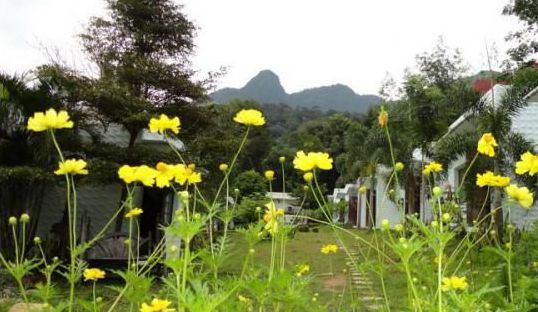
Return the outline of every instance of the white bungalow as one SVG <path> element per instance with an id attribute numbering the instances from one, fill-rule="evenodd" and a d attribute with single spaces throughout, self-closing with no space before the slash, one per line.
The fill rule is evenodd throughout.
<path id="1" fill-rule="evenodd" d="M 536 88 L 523 98 L 527 101 L 528 105 L 520 110 L 517 116 L 512 117 L 512 131 L 521 134 L 526 139 L 532 142 L 536 148 L 538 145 L 538 88 Z M 445 191 L 454 190 L 460 182 L 463 177 L 466 164 L 465 156 L 461 155 L 458 159 L 447 165 L 447 181 L 443 184 Z M 519 227 L 527 227 L 533 223 L 538 217 L 538 206 L 535 201 L 535 206 L 528 211 L 521 209 L 512 209 L 512 221 Z M 449 130 L 445 136 L 461 133 L 474 129 L 476 126 L 475 120 L 469 112 L 461 116 L 453 123 L 449 126 Z M 510 86 L 497 84 L 480 98 L 487 105 L 499 105 Z"/>
<path id="2" fill-rule="evenodd" d="M 348 206 L 344 214 L 339 211 L 335 211 L 333 217 L 340 222 L 345 223 L 350 223 L 350 220 L 356 220 L 357 216 L 358 194 L 358 184 L 351 184 L 347 183 L 343 188 L 336 188 L 333 190 L 333 194 L 328 196 L 329 202 L 336 204 L 342 201 L 346 201 Z"/>
<path id="3" fill-rule="evenodd" d="M 356 214 L 356 216 L 352 219 L 354 227 L 361 228 L 369 228 L 374 227 L 379 228 L 383 219 L 389 220 L 391 224 L 402 222 L 402 217 L 406 207 L 405 196 L 405 191 L 402 189 L 390 191 L 387 185 L 388 179 L 392 171 L 385 166 L 378 165 L 373 186 L 372 179 L 362 177 L 358 179 L 357 190 L 363 186 L 367 189 L 365 193 L 357 192 L 358 196 Z M 395 201 L 397 197 L 397 202 Z"/>
<path id="4" fill-rule="evenodd" d="M 98 233 L 119 208 L 122 195 L 122 185 L 118 179 L 118 183 L 102 184 L 82 184 L 77 187 L 78 237 L 81 241 L 86 241 Z M 174 212 L 180 205 L 180 201 L 174 193 L 166 189 L 137 187 L 134 194 L 134 205 L 143 209 L 144 213 L 139 217 L 140 237 L 145 249 L 150 250 L 161 238 L 163 234 L 157 225 L 169 223 Z M 37 235 L 51 239 L 51 242 L 58 244 L 58 249 L 62 249 L 62 245 L 65 241 L 65 233 L 67 221 L 66 198 L 64 186 L 51 184 L 45 190 L 36 231 Z M 103 142 L 115 145 L 119 147 L 127 147 L 129 139 L 129 133 L 119 124 L 110 124 L 106 129 L 98 128 Z M 169 148 L 168 144 L 161 135 L 154 134 L 145 129 L 141 131 L 135 141 L 136 145 L 150 145 L 157 149 L 165 149 Z M 127 222 L 123 222 L 121 229 L 117 229 L 114 221 L 106 233 L 105 240 L 110 239 L 113 243 L 116 239 L 120 246 L 124 240 L 127 229 Z M 100 246 L 93 251 L 98 253 L 97 257 L 118 257 L 119 255 L 106 255 L 118 246 Z M 184 150 L 184 145 L 180 140 L 174 139 L 171 143 L 180 150 Z M 79 134 L 83 141 L 90 143 L 91 139 L 89 134 L 83 131 Z M 174 243 L 174 239 L 167 239 L 167 243 Z M 120 249 L 115 253 L 121 253 Z"/>
<path id="5" fill-rule="evenodd" d="M 301 206 L 300 199 L 287 192 L 267 192 L 265 197 L 272 199 L 275 204 L 276 208 L 280 208 L 284 209 L 285 213 L 284 217 L 284 222 L 289 224 L 294 223 L 306 223 L 307 220 L 303 218 L 297 218 L 297 216 L 300 212 Z"/>

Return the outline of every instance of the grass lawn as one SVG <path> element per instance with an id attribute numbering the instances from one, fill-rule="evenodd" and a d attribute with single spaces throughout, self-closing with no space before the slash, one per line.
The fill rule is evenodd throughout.
<path id="1" fill-rule="evenodd" d="M 327 226 L 318 226 L 318 232 L 297 232 L 294 238 L 288 240 L 286 252 L 286 266 L 293 268 L 296 264 L 306 263 L 310 265 L 310 270 L 308 274 L 313 280 L 313 292 L 319 293 L 318 301 L 325 303 L 330 311 L 339 311 L 339 307 L 350 307 L 354 302 L 359 312 L 366 302 L 361 302 L 361 297 L 382 297 L 382 292 L 378 275 L 371 274 L 367 277 L 372 283 L 371 287 L 360 291 L 352 286 L 350 272 L 346 253 L 342 248 L 335 254 L 324 254 L 319 251 L 324 244 L 337 244 L 338 240 L 333 230 Z M 405 288 L 405 276 L 395 268 L 386 273 L 385 283 L 391 299 L 391 309 L 399 310 L 405 306 L 407 295 Z M 223 271 L 230 274 L 238 274 L 241 270 L 244 258 L 248 251 L 245 242 L 240 234 L 234 233 L 231 237 L 234 252 L 224 265 Z M 339 235 L 346 246 L 359 252 L 364 252 L 369 259 L 376 260 L 378 255 L 366 245 L 347 233 L 340 231 Z M 270 261 L 271 242 L 267 239 L 257 245 L 253 262 L 262 266 L 267 267 Z M 372 234 L 364 230 L 349 229 L 355 234 L 368 241 L 372 241 Z"/>
<path id="2" fill-rule="evenodd" d="M 317 232 L 296 232 L 295 236 L 288 241 L 286 252 L 286 266 L 292 270 L 296 265 L 305 263 L 311 266 L 306 278 L 313 279 L 312 292 L 318 294 L 316 300 L 326 306 L 328 311 L 350 311 L 350 307 L 355 307 L 354 311 L 368 311 L 364 308 L 372 304 L 360 299 L 366 297 L 383 297 L 379 277 L 374 274 L 368 274 L 367 279 L 372 282 L 371 286 L 360 290 L 353 286 L 347 255 L 343 249 L 339 249 L 337 253 L 327 255 L 320 252 L 322 246 L 328 244 L 338 244 L 338 239 L 332 229 L 327 226 L 319 226 Z M 385 284 L 390 298 L 391 310 L 396 311 L 405 310 L 407 295 L 404 275 L 394 266 L 390 266 L 385 275 Z M 230 237 L 232 244 L 232 253 L 223 266 L 222 270 L 223 274 L 235 275 L 240 273 L 245 256 L 249 252 L 241 234 L 232 232 Z M 360 253 L 364 253 L 369 260 L 377 261 L 377 253 L 359 240 L 341 230 L 338 235 L 347 247 Z M 259 243 L 256 247 L 253 263 L 257 266 L 268 268 L 270 260 L 271 243 L 268 239 Z M 116 293 L 104 287 L 99 289 L 98 293 L 108 304 L 114 300 Z M 78 298 L 91 298 L 91 287 L 83 283 L 78 286 Z M 364 230 L 348 229 L 354 234 L 368 241 L 372 241 L 373 237 L 371 233 Z M 8 311 L 13 301 L 4 302 L 0 301 L 0 312 Z M 122 285 L 118 282 L 105 282 L 101 285 L 118 286 Z M 60 280 L 60 296 L 66 289 Z M 120 303 L 120 309 L 127 308 L 123 299 Z M 365 258 L 361 257 L 356 263 L 360 266 Z M 154 286 L 157 293 L 159 288 L 158 284 Z M 378 301 L 379 305 L 384 301 Z"/>

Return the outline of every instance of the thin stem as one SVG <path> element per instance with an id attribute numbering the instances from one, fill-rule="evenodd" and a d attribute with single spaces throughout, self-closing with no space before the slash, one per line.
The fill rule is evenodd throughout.
<path id="1" fill-rule="evenodd" d="M 14 242 L 15 252 L 15 261 L 18 266 L 20 264 L 19 257 L 18 239 L 16 231 L 16 225 L 12 225 L 12 234 Z"/>
<path id="2" fill-rule="evenodd" d="M 93 295 L 93 302 L 94 312 L 97 312 L 96 294 L 96 281 L 93 282 L 93 287 L 92 291 Z"/>
<path id="3" fill-rule="evenodd" d="M 468 175 L 469 172 L 471 167 L 473 166 L 476 161 L 478 157 L 479 152 L 476 152 L 471 162 L 468 167 L 467 167 L 465 172 L 456 191 L 456 195 L 459 199 L 459 194 L 460 192 L 467 175 Z"/>

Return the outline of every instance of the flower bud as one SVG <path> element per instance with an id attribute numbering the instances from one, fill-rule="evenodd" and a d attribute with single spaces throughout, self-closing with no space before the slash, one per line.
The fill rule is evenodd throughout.
<path id="1" fill-rule="evenodd" d="M 101 297 L 97 297 L 96 300 L 97 303 L 101 303 L 103 300 L 103 298 Z"/>
<path id="2" fill-rule="evenodd" d="M 20 218 L 21 223 L 28 223 L 30 219 L 30 217 L 27 213 L 23 213 Z"/>
<path id="3" fill-rule="evenodd" d="M 179 192 L 178 193 L 178 194 L 180 198 L 183 202 L 187 202 L 189 198 L 189 194 L 188 191 L 181 191 Z"/>
<path id="4" fill-rule="evenodd" d="M 443 194 L 442 189 L 438 186 L 437 186 L 433 188 L 432 192 L 435 197 L 438 197 L 442 195 Z"/>
<path id="5" fill-rule="evenodd" d="M 249 253 L 254 254 L 255 253 L 255 249 L 251 248 L 250 250 L 249 248 Z"/>
<path id="6" fill-rule="evenodd" d="M 280 163 L 284 163 L 286 160 L 287 159 L 283 156 L 281 156 L 280 158 L 279 156 L 279 161 Z"/>
<path id="7" fill-rule="evenodd" d="M 259 206 L 258 205 L 255 209 L 256 212 L 261 212 L 262 210 L 263 209 Z"/>
<path id="8" fill-rule="evenodd" d="M 495 236 L 496 235 L 496 231 L 494 230 L 490 230 L 489 234 L 492 236 Z"/>
<path id="9" fill-rule="evenodd" d="M 364 186 L 361 186 L 359 189 L 359 193 L 361 194 L 365 194 L 367 190 L 368 189 Z"/>
<path id="10" fill-rule="evenodd" d="M 223 172 L 226 172 L 228 169 L 228 164 L 224 163 L 223 163 L 219 165 L 219 170 Z"/>
<path id="11" fill-rule="evenodd" d="M 445 222 L 449 222 L 452 218 L 450 214 L 448 213 L 444 213 L 442 216 L 443 221 Z"/>
<path id="12" fill-rule="evenodd" d="M 240 192 L 241 191 L 237 188 L 235 188 L 234 191 L 235 194 L 239 194 Z"/>
<path id="13" fill-rule="evenodd" d="M 200 220 L 201 218 L 201 214 L 200 213 L 196 213 L 193 215 L 193 219 L 196 220 Z"/>
<path id="14" fill-rule="evenodd" d="M 402 171 L 405 167 L 403 163 L 401 162 L 397 162 L 395 165 L 394 169 L 398 172 Z"/>
<path id="15" fill-rule="evenodd" d="M 178 247 L 175 245 L 171 245 L 169 248 L 170 252 L 174 253 L 178 251 Z"/>
<path id="16" fill-rule="evenodd" d="M 15 225 L 16 225 L 18 221 L 17 222 L 17 218 L 16 218 L 12 216 L 12 218 L 11 216 L 8 220 L 9 224 L 14 226 Z"/>
<path id="17" fill-rule="evenodd" d="M 60 259 L 56 256 L 52 258 L 53 263 L 54 262 L 58 262 L 59 260 Z"/>
<path id="18" fill-rule="evenodd" d="M 414 277 L 412 279 L 413 283 L 417 283 L 418 282 L 418 278 Z"/>
<path id="19" fill-rule="evenodd" d="M 400 237 L 399 240 L 400 243 L 406 243 L 407 241 L 408 240 L 404 237 Z"/>
<path id="20" fill-rule="evenodd" d="M 304 178 L 305 182 L 310 183 L 313 179 L 313 173 L 311 172 L 306 172 L 303 176 L 303 180 Z"/>
<path id="21" fill-rule="evenodd" d="M 35 238 L 34 236 L 34 244 L 38 245 L 42 243 L 40 242 L 42 242 L 40 237 L 36 236 Z"/>
<path id="22" fill-rule="evenodd" d="M 381 228 L 382 230 L 386 230 L 390 229 L 390 223 L 388 219 L 383 219 L 381 222 Z"/>
<path id="23" fill-rule="evenodd" d="M 395 194 L 395 190 L 394 189 L 390 189 L 388 192 L 389 195 L 392 196 Z"/>
<path id="24" fill-rule="evenodd" d="M 308 185 L 304 185 L 303 187 L 303 191 L 306 192 L 308 192 L 310 189 Z"/>
<path id="25" fill-rule="evenodd" d="M 269 181 L 271 181 L 275 178 L 274 177 L 275 174 L 273 170 L 268 170 L 264 172 L 264 174 L 265 178 Z"/>
<path id="26" fill-rule="evenodd" d="M 402 232 L 404 229 L 403 225 L 401 224 L 396 224 L 394 227 L 397 232 Z"/>
<path id="27" fill-rule="evenodd" d="M 434 220 L 432 221 L 431 222 L 431 227 L 435 229 L 438 228 L 439 224 L 438 221 Z"/>
<path id="28" fill-rule="evenodd" d="M 388 123 L 389 117 L 387 111 L 383 108 L 385 107 L 381 107 L 381 109 L 378 116 L 378 123 L 381 127 L 385 127 Z"/>
<path id="29" fill-rule="evenodd" d="M 512 244 L 509 242 L 508 241 L 505 245 L 505 246 L 507 249 L 511 249 L 512 248 Z"/>

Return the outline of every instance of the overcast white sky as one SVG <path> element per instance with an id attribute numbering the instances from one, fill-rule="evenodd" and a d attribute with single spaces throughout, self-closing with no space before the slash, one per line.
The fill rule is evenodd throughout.
<path id="1" fill-rule="evenodd" d="M 447 45 L 461 49 L 465 58 L 474 70 L 486 68 L 485 41 L 496 46 L 502 59 L 506 46 L 503 38 L 509 31 L 518 28 L 515 19 L 501 15 L 502 8 L 509 0 L 266 0 L 182 0 L 184 12 L 199 26 L 196 55 L 193 59 L 193 66 L 203 72 L 216 70 L 222 66 L 228 67 L 228 74 L 219 81 L 219 87 L 241 87 L 261 69 L 270 69 L 279 75 L 286 92 L 294 92 L 305 88 L 338 83 L 347 84 L 360 94 L 377 93 L 387 71 L 398 79 L 406 67 L 413 66 L 415 54 L 431 49 L 441 34 Z M 84 64 L 75 35 L 81 31 L 91 16 L 104 14 L 105 2 L 101 0 L 0 0 L 3 15 L 0 19 L 0 71 L 11 73 L 27 71 L 47 60 L 39 45 L 55 46 L 70 63 L 80 67 Z"/>

